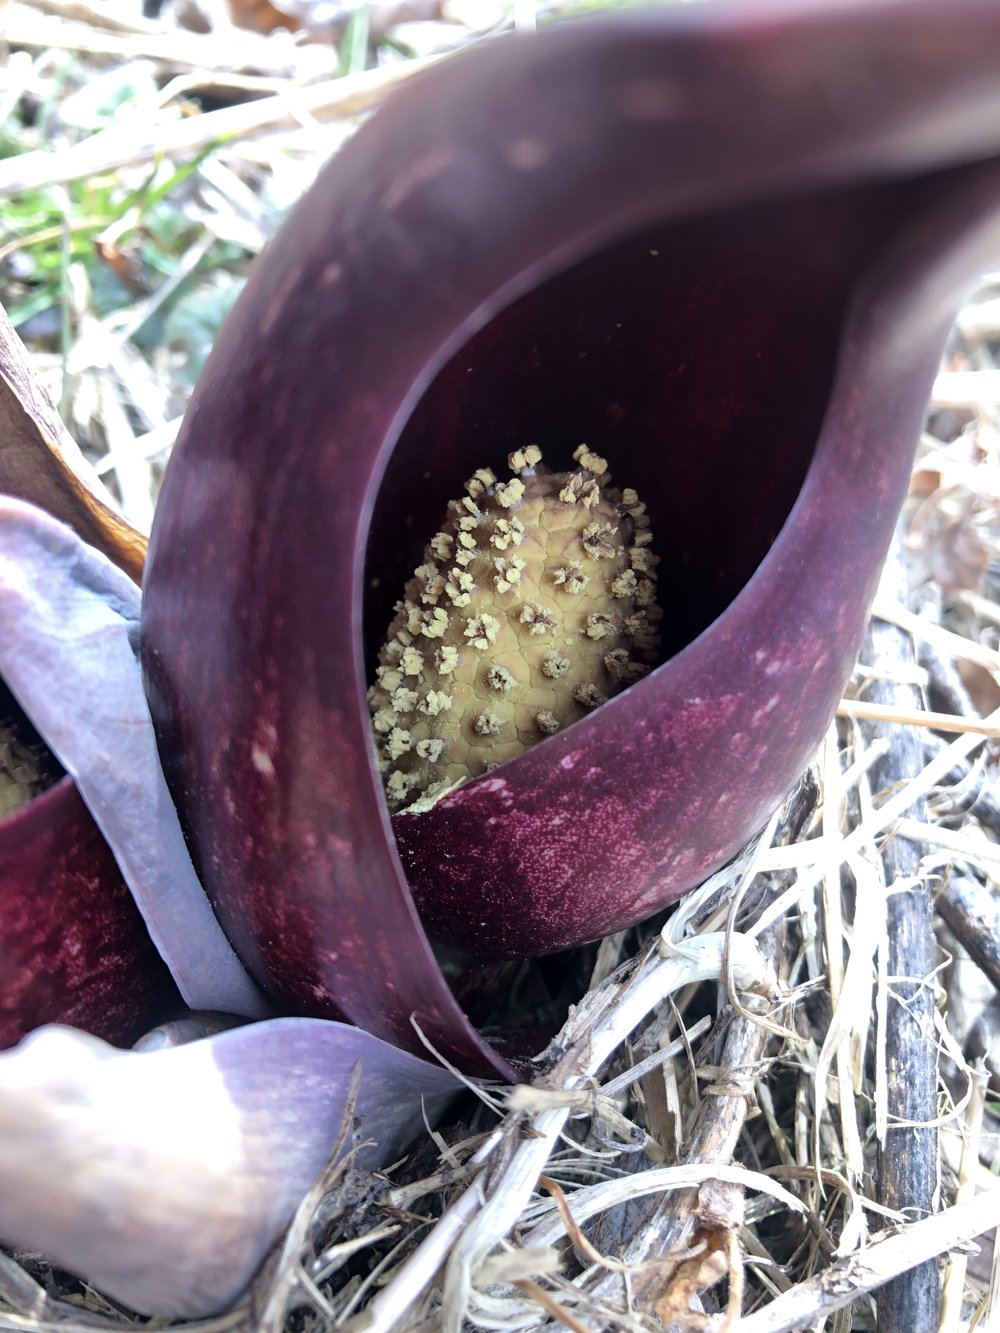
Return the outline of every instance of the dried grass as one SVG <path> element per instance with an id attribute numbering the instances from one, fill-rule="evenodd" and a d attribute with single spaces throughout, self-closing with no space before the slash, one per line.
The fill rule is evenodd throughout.
<path id="1" fill-rule="evenodd" d="M 469 1124 L 440 1127 L 386 1177 L 363 1176 L 344 1161 L 320 1180 L 245 1303 L 222 1318 L 181 1327 L 212 1333 L 241 1329 L 441 1330 L 534 1328 L 764 1330 L 874 1328 L 873 1291 L 930 1259 L 945 1262 L 941 1333 L 1000 1328 L 998 1261 L 976 1263 L 977 1242 L 1000 1226 L 1000 1026 L 996 993 L 1000 813 L 994 745 L 1000 731 L 1000 275 L 992 275 L 962 313 L 934 394 L 906 514 L 905 543 L 914 601 L 885 584 L 875 616 L 911 637 L 918 664 L 866 656 L 811 771 L 757 845 L 685 901 L 661 929 L 606 940 L 590 959 L 592 984 L 537 1065 L 532 1085 L 482 1096 Z M 73 306 L 72 346 L 35 355 L 97 466 L 138 525 L 147 526 L 163 459 L 175 432 L 185 390 L 161 348 L 136 345 L 135 336 L 198 268 L 219 236 L 260 248 L 278 219 L 259 203 L 265 185 L 289 200 L 308 184 L 331 139 L 316 132 L 317 120 L 338 122 L 345 137 L 355 117 L 420 65 L 385 51 L 383 67 L 334 80 L 330 53 L 280 40 L 163 34 L 124 7 L 46 2 L 8 5 L 8 39 L 19 46 L 0 83 L 6 107 L 40 84 L 57 48 L 103 70 L 136 56 L 154 61 L 163 91 L 146 122 L 0 162 L 0 195 L 89 174 L 147 169 L 155 154 L 187 155 L 224 137 L 227 144 L 198 167 L 182 200 L 206 239 L 179 255 L 174 275 L 111 316 L 91 314 L 85 273 Z M 887 1204 L 882 1176 L 905 1127 L 892 1119 L 888 1015 L 906 979 L 889 973 L 888 909 L 894 897 L 939 895 L 937 966 L 910 981 L 931 1000 L 937 1111 L 927 1122 L 941 1157 L 933 1212 L 906 1216 Z M 35 1259 L 0 1256 L 0 1328 L 68 1333 L 147 1326 Z M 196 115 L 182 101 L 194 86 L 236 89 L 240 82 L 268 98 Z M 882 793 L 871 776 L 892 759 L 902 735 L 924 746 L 924 766 Z M 891 853 L 903 843 L 917 848 L 914 873 L 894 878 Z M 910 692 L 908 703 L 871 701 L 868 689 L 884 682 Z M 455 45 L 476 35 L 470 23 L 453 25 Z"/>

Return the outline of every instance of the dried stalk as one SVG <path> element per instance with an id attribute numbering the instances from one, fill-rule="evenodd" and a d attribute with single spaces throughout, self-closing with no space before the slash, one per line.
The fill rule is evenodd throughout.
<path id="1" fill-rule="evenodd" d="M 838 716 L 843 717 L 908 727 L 918 727 L 962 734 L 975 734 L 990 738 L 1000 738 L 1000 725 L 985 720 L 958 715 L 927 711 L 916 704 L 911 707 L 904 707 L 896 703 L 847 699 L 838 706 Z"/>
<path id="2" fill-rule="evenodd" d="M 937 909 L 946 924 L 1000 994 L 1000 900 L 994 890 L 984 885 L 971 874 L 953 871 L 937 897 Z"/>
<path id="3" fill-rule="evenodd" d="M 585 1086 L 629 1033 L 665 996 L 693 982 L 721 976 L 724 965 L 723 937 L 710 933 L 685 942 L 686 952 L 661 959 L 652 954 L 634 970 L 610 980 L 580 1003 L 560 1037 L 565 1052 L 551 1072 L 537 1079 L 546 1109 L 507 1116 L 504 1127 L 477 1156 L 485 1165 L 436 1225 L 428 1238 L 399 1269 L 392 1282 L 371 1300 L 356 1326 L 368 1333 L 386 1333 L 396 1328 L 434 1278 L 444 1258 L 448 1261 L 439 1327 L 444 1330 L 458 1329 L 473 1297 L 476 1276 L 492 1250 L 514 1227 L 527 1204 L 571 1111 L 572 1103 L 551 1107 L 547 1092 L 568 1093 Z M 769 971 L 757 946 L 740 935 L 730 940 L 729 961 L 738 984 L 764 985 Z M 518 1096 L 530 1098 L 532 1089 L 517 1090 Z"/>
<path id="4" fill-rule="evenodd" d="M 934 1036 L 935 996 L 926 979 L 934 972 L 933 900 L 925 879 L 920 876 L 921 848 L 901 836 L 890 836 L 882 854 L 887 885 L 901 887 L 887 896 L 887 970 L 890 989 L 886 1008 L 887 1098 L 888 1126 L 886 1138 L 880 1143 L 876 1183 L 879 1202 L 912 1217 L 926 1217 L 934 1211 L 938 1174 L 937 1131 L 923 1126 L 935 1120 L 937 1109 L 937 1050 Z M 879 1291 L 877 1303 L 879 1333 L 912 1333 L 916 1329 L 936 1329 L 939 1320 L 940 1284 L 935 1260 L 911 1268 Z M 874 702 L 917 712 L 923 703 L 918 688 L 899 682 L 912 679 L 916 660 L 912 641 L 905 631 L 879 620 L 872 620 L 865 645 L 866 660 L 876 662 L 887 678 L 869 686 Z M 892 748 L 871 767 L 873 790 L 891 793 L 920 773 L 924 765 L 924 748 L 918 732 L 908 729 L 862 726 L 867 741 L 887 735 Z M 904 603 L 908 594 L 901 533 L 882 573 L 881 593 Z M 922 798 L 910 808 L 917 819 L 925 818 Z"/>
<path id="5" fill-rule="evenodd" d="M 767 1006 L 761 1001 L 748 1001 L 730 1018 L 714 1084 L 703 1087 L 703 1101 L 684 1157 L 685 1163 L 721 1170 L 732 1160 L 740 1134 L 754 1103 L 754 1093 L 766 1047 L 774 1031 L 773 1015 L 765 1017 Z M 633 1270 L 629 1285 L 632 1299 L 640 1308 L 652 1310 L 663 1300 L 684 1260 L 671 1261 L 669 1256 L 680 1254 L 701 1220 L 698 1188 L 668 1193 L 628 1243 L 621 1257 L 623 1264 Z M 771 963 L 781 985 L 787 981 L 787 923 L 782 917 L 758 938 L 762 953 Z M 793 804 L 777 844 L 796 841 L 816 801 L 814 788 L 807 784 Z M 621 1302 L 627 1294 L 621 1275 L 611 1271 L 600 1278 L 591 1291 L 595 1298 Z M 780 885 L 775 880 L 770 897 L 778 894 Z"/>
<path id="6" fill-rule="evenodd" d="M 1000 369 L 972 371 L 943 371 L 936 377 L 932 393 L 931 408 L 937 409 L 942 407 L 990 411 L 1000 399 Z"/>
<path id="7" fill-rule="evenodd" d="M 135 15 L 122 14 L 120 5 L 113 2 L 103 3 L 99 0 L 88 3 L 84 0 L 28 0 L 29 7 L 38 12 L 64 21 L 81 22 L 99 29 L 133 34 L 151 33 L 163 30 L 158 22 Z"/>
<path id="8" fill-rule="evenodd" d="M 171 159 L 192 156 L 211 145 L 300 124 L 303 116 L 322 121 L 359 115 L 382 102 L 396 86 L 444 58 L 433 56 L 331 80 L 300 89 L 290 89 L 288 93 L 161 124 L 130 125 L 104 130 L 57 153 L 35 150 L 0 161 L 0 197 L 92 176 L 111 170 L 141 165 L 162 157 Z"/>
<path id="9" fill-rule="evenodd" d="M 866 1294 L 895 1281 L 916 1266 L 936 1265 L 937 1258 L 1000 1225 L 1000 1187 L 976 1195 L 972 1200 L 909 1225 L 881 1232 L 866 1248 L 832 1264 L 821 1273 L 781 1295 L 764 1308 L 740 1320 L 739 1333 L 793 1333 L 800 1329 L 816 1327 L 818 1322 Z M 937 1323 L 912 1325 L 908 1333 L 932 1333 Z"/>
<path id="10" fill-rule="evenodd" d="M 333 75 L 337 68 L 336 52 L 317 47 L 301 48 L 292 43 L 238 30 L 217 34 L 194 33 L 154 23 L 120 25 L 113 30 L 84 21 L 65 20 L 35 12 L 35 7 L 12 0 L 3 13 L 3 40 L 11 45 L 25 49 L 69 51 L 97 59 L 119 61 L 148 60 L 172 72 L 200 71 L 203 75 L 246 73 L 292 81 Z"/>

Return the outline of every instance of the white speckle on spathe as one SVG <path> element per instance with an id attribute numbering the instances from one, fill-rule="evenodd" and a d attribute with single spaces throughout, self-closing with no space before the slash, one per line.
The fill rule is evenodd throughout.
<path id="1" fill-rule="evenodd" d="M 381 202 L 386 211 L 395 211 L 407 200 L 414 191 L 433 182 L 449 170 L 459 158 L 458 149 L 453 145 L 439 143 L 408 163 L 401 172 L 396 173 L 383 193 Z"/>
<path id="2" fill-rule="evenodd" d="M 505 161 L 517 170 L 526 171 L 538 170 L 548 162 L 550 154 L 549 148 L 540 138 L 533 136 L 523 136 L 504 145 L 502 150 Z"/>
<path id="3" fill-rule="evenodd" d="M 299 281 L 301 271 L 296 267 L 285 272 L 278 282 L 276 288 L 269 296 L 258 325 L 258 333 L 263 336 L 270 332 L 277 321 L 285 312 L 288 299 Z"/>
<path id="4" fill-rule="evenodd" d="M 768 654 L 766 649 L 758 649 L 755 653 L 754 657 L 756 663 L 760 664 L 766 659 Z"/>
<path id="5" fill-rule="evenodd" d="M 256 744 L 251 747 L 251 757 L 254 768 L 263 775 L 272 778 L 275 776 L 275 770 L 271 759 L 267 752 Z"/>
<path id="6" fill-rule="evenodd" d="M 560 767 L 567 771 L 571 771 L 579 760 L 581 756 L 581 751 L 576 751 L 568 754 L 560 760 Z"/>
<path id="7" fill-rule="evenodd" d="M 785 667 L 786 663 L 781 659 L 776 658 L 769 662 L 765 670 L 765 675 L 770 677 L 780 673 Z"/>
<path id="8" fill-rule="evenodd" d="M 500 795 L 508 790 L 509 784 L 506 779 L 494 777 L 487 777 L 480 780 L 480 790 L 493 794 Z"/>
<path id="9" fill-rule="evenodd" d="M 775 695 L 764 705 L 756 710 L 753 715 L 752 720 L 755 724 L 760 722 L 777 707 L 780 702 L 780 696 Z"/>
<path id="10" fill-rule="evenodd" d="M 676 118 L 683 106 L 685 99 L 675 83 L 665 78 L 632 79 L 621 87 L 619 106 L 624 119 L 636 121 L 660 121 Z"/>

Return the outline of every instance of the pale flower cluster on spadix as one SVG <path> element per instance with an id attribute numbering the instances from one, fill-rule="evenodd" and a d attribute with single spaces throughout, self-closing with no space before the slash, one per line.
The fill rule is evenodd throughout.
<path id="1" fill-rule="evenodd" d="M 537 445 L 510 453 L 508 465 L 514 476 L 502 481 L 488 468 L 478 469 L 428 545 L 390 625 L 369 694 L 378 754 L 390 810 L 428 808 L 462 781 L 489 772 L 576 721 L 649 672 L 659 649 L 656 565 L 649 518 L 634 489 L 612 489 L 606 461 L 582 445 L 574 451 L 575 470 L 556 474 L 544 465 Z"/>

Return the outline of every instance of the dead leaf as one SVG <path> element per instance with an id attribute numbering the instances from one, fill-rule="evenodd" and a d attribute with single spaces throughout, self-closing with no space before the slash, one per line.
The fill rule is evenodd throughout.
<path id="1" fill-rule="evenodd" d="M 296 25 L 290 23 L 287 15 L 266 0 L 228 0 L 229 15 L 234 26 L 266 34 L 280 28 L 291 28 Z"/>
<path id="2" fill-rule="evenodd" d="M 110 506 L 95 490 L 99 483 L 86 480 L 86 463 L 45 393 L 33 376 L 24 346 L 0 307 L 0 493 L 31 502 L 70 526 L 82 539 L 104 553 L 135 581 L 140 582 L 146 550 L 146 539 Z"/>
<path id="3" fill-rule="evenodd" d="M 993 676 L 986 668 L 975 663 L 959 661 L 956 666 L 960 676 L 980 716 L 984 717 L 1000 706 L 1000 688 Z"/>
<path id="4" fill-rule="evenodd" d="M 697 1223 L 689 1256 L 671 1268 L 665 1267 L 664 1275 L 667 1279 L 661 1286 L 654 1308 L 656 1316 L 664 1326 L 672 1325 L 692 1333 L 712 1327 L 724 1333 L 735 1327 L 739 1319 L 743 1295 L 743 1271 L 737 1237 L 744 1220 L 745 1197 L 742 1189 L 731 1182 L 708 1179 L 698 1188 L 696 1210 Z M 722 1324 L 698 1312 L 697 1297 L 724 1278 L 729 1278 L 729 1297 Z"/>

